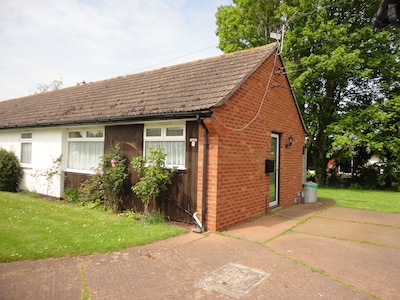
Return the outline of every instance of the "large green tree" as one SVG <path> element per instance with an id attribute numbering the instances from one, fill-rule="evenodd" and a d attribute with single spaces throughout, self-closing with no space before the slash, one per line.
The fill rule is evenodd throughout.
<path id="1" fill-rule="evenodd" d="M 329 128 L 336 137 L 333 142 L 333 147 L 351 155 L 355 155 L 354 149 L 366 149 L 369 154 L 379 154 L 381 160 L 386 162 L 383 168 L 383 174 L 384 183 L 386 188 L 392 188 L 394 184 L 398 186 L 400 182 L 400 136 L 399 132 L 400 124 L 400 95 L 393 98 L 387 99 L 381 103 L 375 103 L 360 111 L 352 111 L 343 116 L 340 123 L 331 124 Z"/>
<path id="2" fill-rule="evenodd" d="M 298 101 L 302 109 L 309 133 L 309 146 L 312 153 L 313 164 L 317 171 L 317 182 L 324 185 L 327 177 L 326 166 L 332 152 L 332 145 L 336 138 L 341 136 L 349 129 L 342 126 L 339 133 L 337 127 L 333 130 L 332 124 L 340 124 L 344 117 L 352 116 L 355 123 L 365 122 L 361 117 L 361 112 L 373 104 L 380 103 L 396 91 L 399 85 L 400 70 L 398 65 L 400 42 L 399 35 L 395 28 L 389 27 L 382 31 L 378 31 L 371 25 L 371 21 L 381 1 L 358 0 L 354 1 L 339 1 L 313 0 L 307 1 L 297 0 L 289 1 L 233 0 L 234 5 L 220 6 L 216 14 L 218 28 L 216 32 L 220 39 L 219 49 L 228 52 L 263 45 L 269 42 L 269 32 L 273 29 L 284 29 L 283 48 L 282 56 L 286 65 L 285 71 L 291 80 Z M 260 28 L 264 24 L 264 30 Z"/>

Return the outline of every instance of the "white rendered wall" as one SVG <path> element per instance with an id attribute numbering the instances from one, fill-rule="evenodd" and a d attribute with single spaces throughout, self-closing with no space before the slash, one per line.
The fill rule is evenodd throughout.
<path id="1" fill-rule="evenodd" d="M 32 132 L 32 137 L 31 141 L 32 147 L 31 165 L 21 164 L 24 171 L 24 176 L 20 186 L 21 189 L 55 197 L 61 197 L 63 193 L 63 176 L 61 170 L 65 168 L 65 156 L 62 157 L 61 165 L 58 173 L 50 178 L 46 174 L 54 164 L 53 161 L 61 156 L 65 150 L 66 130 L 62 128 L 52 128 L 48 129 L 18 130 L 0 130 L 0 147 L 10 151 L 14 152 L 19 159 L 21 158 L 21 133 Z"/>
<path id="2" fill-rule="evenodd" d="M 11 130 L 13 131 L 7 130 L 0 130 L 0 148 L 13 152 L 19 159 L 20 157 L 20 133 L 17 131 Z"/>

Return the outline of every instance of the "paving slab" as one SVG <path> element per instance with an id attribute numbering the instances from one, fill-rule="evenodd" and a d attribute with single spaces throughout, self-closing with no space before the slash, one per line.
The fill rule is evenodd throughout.
<path id="1" fill-rule="evenodd" d="M 230 229 L 224 232 L 225 235 L 238 238 L 261 243 L 273 238 L 285 231 L 295 226 L 299 223 L 299 219 L 294 219 L 281 216 L 277 215 L 272 215 L 268 217 L 263 217 L 251 222 L 241 224 Z"/>
<path id="2" fill-rule="evenodd" d="M 329 210 L 324 211 L 319 214 L 319 217 L 331 218 L 339 220 L 349 221 L 363 223 L 379 224 L 384 225 L 400 228 L 400 214 L 383 212 L 378 212 L 369 210 L 338 207 L 334 206 L 329 208 Z"/>
<path id="3" fill-rule="evenodd" d="M 293 231 L 334 238 L 373 244 L 386 246 L 400 249 L 400 228 L 383 226 L 369 223 L 360 223 L 352 221 L 346 221 L 316 217 L 296 227 Z"/>
<path id="4" fill-rule="evenodd" d="M 397 278 L 400 278 L 400 226 L 400 214 L 376 212 L 365 210 L 336 207 L 330 207 L 304 223 L 300 224 L 289 233 L 269 243 L 268 246 L 293 258 L 301 261 L 325 272 L 336 278 L 383 299 L 396 299 L 400 293 L 400 289 L 397 283 Z"/>
<path id="5" fill-rule="evenodd" d="M 308 218 L 312 216 L 316 213 L 319 213 L 329 207 L 335 204 L 335 200 L 318 200 L 317 202 L 313 202 L 305 204 L 294 205 L 290 207 L 284 209 L 278 210 L 272 213 L 274 215 L 278 215 L 289 218 L 294 218 L 302 220 Z"/>
<path id="6" fill-rule="evenodd" d="M 371 214 L 364 222 L 364 216 L 356 211 L 352 219 L 352 210 L 348 211 L 329 206 L 333 202 L 319 201 L 281 210 L 249 223 L 243 224 L 225 232 L 200 234 L 192 232 L 162 241 L 111 253 L 86 256 L 0 264 L 0 299 L 81 299 L 82 288 L 86 285 L 92 299 L 293 299 L 396 299 L 400 293 L 398 282 L 400 275 L 400 250 L 397 246 L 398 230 L 395 220 L 385 214 Z M 338 234 L 352 231 L 370 243 L 362 243 Z M 391 219 L 389 226 L 375 225 L 386 223 L 381 219 Z M 378 233 L 388 237 L 376 242 Z M 370 226 L 376 226 L 379 231 L 371 233 Z M 349 229 L 352 224 L 356 225 L 355 230 Z"/>
<path id="7" fill-rule="evenodd" d="M 323 200 L 315 202 L 297 205 L 284 209 L 275 210 L 265 217 L 266 216 L 233 227 L 225 231 L 224 234 L 234 237 L 256 242 L 265 242 L 292 228 L 301 222 L 319 213 L 334 204 L 334 200 Z"/>
<path id="8" fill-rule="evenodd" d="M 371 299 L 368 296 L 289 260 L 258 244 L 223 236 L 218 234 L 202 235 L 189 233 L 182 236 L 151 244 L 104 255 L 96 255 L 74 258 L 53 259 L 31 262 L 0 264 L 1 283 L 0 288 L 0 299 L 79 299 L 83 279 L 93 299 L 239 299 L 245 298 L 252 299 L 296 299 L 339 299 Z M 210 276 L 223 267 L 231 263 L 270 274 L 247 293 L 234 295 L 207 288 L 200 284 L 201 279 Z M 227 278 L 226 283 L 235 282 L 234 278 Z"/>
<path id="9" fill-rule="evenodd" d="M 400 276 L 400 253 L 399 249 L 334 239 L 295 232 L 290 232 L 266 244 L 276 251 L 296 260 L 303 262 L 318 272 L 325 273 L 330 277 L 348 284 L 354 286 L 355 288 L 375 296 L 379 299 L 398 299 L 400 292 L 400 287 L 398 283 Z"/>
<path id="10" fill-rule="evenodd" d="M 140 248 L 140 252 L 147 255 L 133 257 L 129 255 L 121 256 L 112 260 L 105 260 L 100 263 L 95 259 L 89 264 L 86 270 L 87 283 L 92 292 L 95 299 L 240 299 L 244 298 L 255 299 L 265 299 L 270 295 L 274 295 L 274 299 L 318 299 L 323 295 L 325 299 L 337 299 L 338 295 L 355 299 L 369 299 L 369 297 L 350 288 L 288 260 L 257 244 L 222 236 L 217 234 L 211 234 L 206 237 L 181 246 L 171 248 L 162 242 Z M 215 284 L 220 287 L 225 285 L 227 292 L 203 286 L 204 278 L 214 277 L 217 281 L 219 277 L 214 275 L 228 265 L 232 264 L 241 266 L 267 275 L 248 292 L 238 292 L 237 285 L 229 288 L 231 283 L 237 282 L 238 272 L 230 272 L 231 278 L 227 277 Z"/>

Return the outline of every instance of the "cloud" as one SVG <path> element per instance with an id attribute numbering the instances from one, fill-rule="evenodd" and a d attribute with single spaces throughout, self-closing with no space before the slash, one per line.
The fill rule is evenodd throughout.
<path id="1" fill-rule="evenodd" d="M 230 4 L 230 0 L 117 0 L 69 0 L 65 1 L 47 0 L 28 1 L 22 0 L 5 1 L 0 0 L 0 86 L 0 100 L 31 94 L 38 83 L 48 83 L 61 78 L 65 86 L 73 85 L 83 80 L 90 82 L 144 70 L 220 54 L 216 47 L 219 39 L 215 36 L 215 13 L 219 5 Z"/>

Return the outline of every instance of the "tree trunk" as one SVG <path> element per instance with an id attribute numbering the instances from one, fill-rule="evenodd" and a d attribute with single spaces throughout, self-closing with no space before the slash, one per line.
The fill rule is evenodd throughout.
<path id="1" fill-rule="evenodd" d="M 331 145 L 330 137 L 328 135 L 327 130 L 328 126 L 334 122 L 337 105 L 335 97 L 335 91 L 337 87 L 337 82 L 334 80 L 327 80 L 325 86 L 325 95 L 317 105 L 317 118 L 318 128 L 314 142 L 314 146 L 318 153 L 318 159 L 316 163 L 316 180 L 318 184 L 322 186 L 327 184 L 327 173 L 326 168 L 329 161 L 327 154 L 330 149 Z"/>

